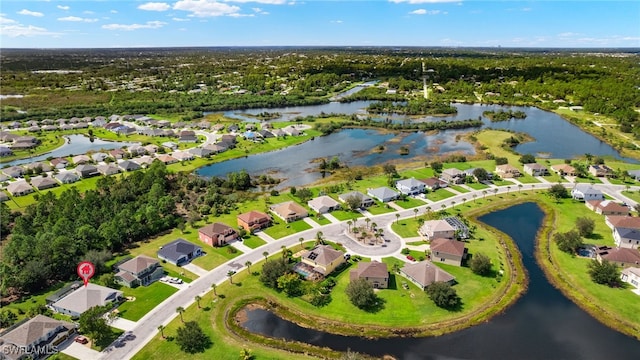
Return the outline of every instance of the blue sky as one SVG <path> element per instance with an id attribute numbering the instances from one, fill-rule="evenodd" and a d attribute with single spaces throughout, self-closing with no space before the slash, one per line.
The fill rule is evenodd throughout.
<path id="1" fill-rule="evenodd" d="M 190 46 L 262 46 L 277 45 L 344 46 L 447 46 L 558 47 L 640 47 L 640 1 L 550 1 L 408 0 L 304 0 L 187 0 L 169 1 L 103 0 L 3 0 L 0 4 L 0 48 L 66 48 Z"/>

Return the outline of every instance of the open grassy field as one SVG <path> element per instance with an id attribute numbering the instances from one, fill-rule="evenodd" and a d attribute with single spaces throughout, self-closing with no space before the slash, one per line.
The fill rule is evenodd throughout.
<path id="1" fill-rule="evenodd" d="M 178 289 L 162 282 L 157 281 L 148 286 L 141 286 L 134 288 L 122 287 L 121 289 L 125 297 L 132 297 L 136 299 L 132 301 L 126 301 L 117 308 L 119 316 L 129 320 L 136 321 L 140 319 L 159 304 L 176 292 L 178 291 Z"/>

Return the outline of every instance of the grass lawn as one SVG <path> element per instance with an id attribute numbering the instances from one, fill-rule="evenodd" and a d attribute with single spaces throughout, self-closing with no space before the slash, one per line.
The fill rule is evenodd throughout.
<path id="1" fill-rule="evenodd" d="M 243 240 L 243 244 L 253 249 L 257 248 L 267 243 L 259 237 L 255 235 L 251 235 L 246 237 Z"/>
<path id="2" fill-rule="evenodd" d="M 451 185 L 450 188 L 457 191 L 461 193 L 465 193 L 470 192 L 469 190 L 463 187 L 455 185 Z"/>
<path id="3" fill-rule="evenodd" d="M 307 230 L 313 228 L 303 220 L 298 220 L 290 223 L 281 222 L 268 228 L 264 230 L 264 232 L 275 239 L 278 239 L 290 235 L 294 234 L 301 231 Z"/>
<path id="4" fill-rule="evenodd" d="M 320 214 L 315 215 L 317 216 L 310 217 L 311 220 L 320 225 L 326 225 L 331 223 L 331 221 Z"/>
<path id="5" fill-rule="evenodd" d="M 387 213 L 395 211 L 395 210 L 386 204 L 380 204 L 376 203 L 376 204 L 367 208 L 367 211 L 373 215 L 375 215 Z"/>
<path id="6" fill-rule="evenodd" d="M 446 199 L 455 196 L 455 194 L 443 188 L 441 188 L 427 194 L 427 199 L 434 201 L 438 201 Z"/>
<path id="7" fill-rule="evenodd" d="M 157 281 L 148 286 L 140 286 L 136 288 L 129 288 L 125 287 L 121 288 L 126 298 L 128 296 L 135 297 L 135 301 L 126 301 L 118 307 L 119 315 L 127 320 L 137 321 L 162 302 L 173 294 L 178 291 L 178 289 L 162 282 Z"/>
<path id="8" fill-rule="evenodd" d="M 523 173 L 521 177 L 516 178 L 516 180 L 524 184 L 536 183 L 540 183 L 540 181 L 534 177 L 525 173 Z"/>
<path id="9" fill-rule="evenodd" d="M 421 206 L 426 204 L 424 201 L 410 197 L 408 197 L 404 200 L 399 200 L 395 201 L 395 204 L 405 209 L 415 208 L 416 207 Z"/>
<path id="10" fill-rule="evenodd" d="M 621 193 L 627 197 L 639 203 L 640 203 L 640 191 L 624 191 Z"/>
<path id="11" fill-rule="evenodd" d="M 481 190 L 489 188 L 489 186 L 479 183 L 468 183 L 466 185 L 475 190 Z"/>
<path id="12" fill-rule="evenodd" d="M 407 242 L 406 245 L 416 246 L 430 244 L 426 241 L 415 241 L 411 242 Z"/>
<path id="13" fill-rule="evenodd" d="M 331 213 L 334 217 L 341 221 L 351 220 L 359 218 L 363 216 L 361 213 L 357 212 L 350 211 L 344 210 L 336 210 Z"/>
<path id="14" fill-rule="evenodd" d="M 396 221 L 391 225 L 391 229 L 402 238 L 411 238 L 421 236 L 417 233 L 420 226 L 417 219 L 411 218 L 406 218 L 408 219 L 403 219 Z"/>

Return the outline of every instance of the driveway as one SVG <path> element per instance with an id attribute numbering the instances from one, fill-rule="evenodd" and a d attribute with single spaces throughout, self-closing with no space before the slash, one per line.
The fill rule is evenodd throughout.
<path id="1" fill-rule="evenodd" d="M 126 319 L 120 317 L 116 317 L 110 324 L 110 326 L 126 331 L 130 331 L 136 327 L 136 322 Z"/>
<path id="2" fill-rule="evenodd" d="M 208 272 L 208 271 L 192 263 L 188 263 L 188 264 L 181 266 L 185 269 L 201 277 L 202 276 L 206 275 Z"/>
<path id="3" fill-rule="evenodd" d="M 72 339 L 69 343 L 65 342 L 61 347 L 61 352 L 66 355 L 79 359 L 86 360 L 90 360 L 99 359 L 103 354 L 97 351 L 90 348 L 89 346 L 74 342 Z"/>

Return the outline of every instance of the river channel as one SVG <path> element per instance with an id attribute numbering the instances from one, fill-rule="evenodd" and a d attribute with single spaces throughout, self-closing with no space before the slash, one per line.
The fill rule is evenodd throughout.
<path id="1" fill-rule="evenodd" d="M 565 297 L 549 283 L 534 259 L 535 236 L 542 222 L 544 214 L 535 203 L 524 203 L 480 217 L 481 221 L 504 232 L 514 239 L 523 256 L 523 262 L 529 276 L 529 290 L 510 308 L 486 323 L 439 337 L 423 338 L 405 338 L 370 340 L 356 337 L 339 336 L 301 327 L 262 309 L 249 310 L 243 326 L 250 331 L 273 337 L 300 341 L 341 351 L 351 350 L 376 356 L 391 355 L 400 359 L 574 359 L 597 360 L 601 359 L 634 360 L 640 358 L 640 341 L 614 331 L 598 322 Z"/>
<path id="2" fill-rule="evenodd" d="M 335 133 L 295 146 L 268 153 L 216 163 L 199 169 L 198 174 L 205 176 L 224 176 L 230 172 L 235 172 L 245 169 L 253 175 L 267 173 L 286 180 L 279 185 L 280 188 L 303 185 L 320 179 L 322 175 L 315 171 L 314 159 L 337 157 L 349 166 L 359 165 L 370 166 L 389 161 L 417 161 L 438 155 L 454 153 L 474 154 L 475 150 L 470 143 L 458 140 L 460 136 L 478 129 L 446 130 L 434 134 L 420 132 L 392 134 L 375 130 L 345 129 Z M 480 117 L 483 121 L 482 128 L 492 128 L 526 133 L 533 137 L 534 141 L 518 145 L 515 150 L 523 154 L 529 153 L 539 157 L 563 158 L 568 159 L 589 153 L 598 156 L 611 156 L 635 164 L 638 160 L 622 157 L 612 147 L 555 114 L 532 107 L 508 107 L 497 105 L 483 105 L 453 104 L 458 110 L 457 114 L 445 117 L 427 117 L 411 121 L 427 121 L 476 119 Z M 243 115 L 248 113 L 255 114 L 266 111 L 282 113 L 284 118 L 293 114 L 297 116 L 318 115 L 322 113 L 362 114 L 370 101 L 359 101 L 350 103 L 332 103 L 319 105 L 269 109 L 265 108 L 229 112 L 224 115 L 247 121 L 251 119 Z M 481 115 L 485 110 L 523 110 L 527 115 L 526 119 L 492 122 Z M 400 155 L 400 147 L 408 147 L 409 155 Z M 381 144 L 386 148 L 381 154 L 373 150 Z"/>

